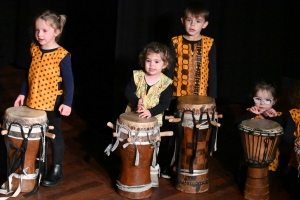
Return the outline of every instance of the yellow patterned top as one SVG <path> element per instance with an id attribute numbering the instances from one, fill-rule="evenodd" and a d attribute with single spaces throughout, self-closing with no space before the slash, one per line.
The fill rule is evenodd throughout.
<path id="1" fill-rule="evenodd" d="M 174 36 L 172 40 L 175 50 L 177 61 L 176 65 L 174 69 L 173 88 L 173 96 L 199 95 L 203 96 L 207 96 L 208 81 L 209 71 L 208 64 L 209 66 L 209 52 L 212 46 L 214 39 L 206 36 L 202 36 L 201 42 L 194 44 L 194 51 L 192 51 L 191 44 L 183 42 L 183 36 Z"/>
<path id="2" fill-rule="evenodd" d="M 42 54 L 42 53 L 38 45 L 32 44 L 30 49 L 32 58 L 32 60 L 29 71 L 28 78 L 28 84 L 29 90 L 26 102 L 26 104 L 28 107 L 41 110 L 52 111 L 54 110 L 55 103 L 56 101 L 57 95 L 62 95 L 63 91 L 58 89 L 58 82 L 62 82 L 62 78 L 60 75 L 60 67 L 59 65 L 61 61 L 69 52 L 63 48 L 59 46 L 58 49 L 52 52 Z"/>
<path id="3" fill-rule="evenodd" d="M 135 93 L 138 98 L 143 98 L 143 106 L 147 109 L 153 108 L 154 107 L 159 104 L 160 93 L 161 94 L 171 83 L 172 85 L 172 80 L 166 76 L 162 73 L 159 81 L 153 85 L 152 85 L 147 94 L 147 89 L 148 85 L 145 79 L 145 73 L 141 70 L 134 70 L 133 73 L 134 81 L 137 89 Z M 136 111 L 136 107 L 130 104 L 128 104 L 125 112 L 129 112 Z M 162 113 L 155 116 L 158 120 L 158 122 L 160 126 L 162 125 L 162 121 L 163 113 Z"/>

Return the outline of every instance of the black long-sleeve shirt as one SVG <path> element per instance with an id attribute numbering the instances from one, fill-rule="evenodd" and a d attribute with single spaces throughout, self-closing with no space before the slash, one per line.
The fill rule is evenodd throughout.
<path id="1" fill-rule="evenodd" d="M 160 95 L 159 102 L 159 104 L 150 109 L 149 110 L 151 114 L 151 116 L 155 116 L 163 112 L 169 107 L 171 99 L 172 93 L 172 89 L 170 84 Z M 133 106 L 137 107 L 137 104 L 139 99 L 136 95 L 135 93 L 137 89 L 136 85 L 134 81 L 134 78 L 132 77 L 130 82 L 127 85 L 125 91 L 125 95 L 127 99 Z M 147 91 L 148 92 L 151 87 L 148 84 Z"/>

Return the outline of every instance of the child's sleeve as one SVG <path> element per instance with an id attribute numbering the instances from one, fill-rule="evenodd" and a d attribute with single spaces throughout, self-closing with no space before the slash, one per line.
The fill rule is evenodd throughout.
<path id="1" fill-rule="evenodd" d="M 150 109 L 149 110 L 151 114 L 151 116 L 155 116 L 165 111 L 170 105 L 171 100 L 172 96 L 172 89 L 170 84 L 161 94 L 159 100 L 159 104 L 154 107 Z"/>
<path id="2" fill-rule="evenodd" d="M 237 126 L 243 121 L 246 120 L 254 118 L 256 115 L 257 114 L 253 113 L 252 112 L 247 110 L 246 112 L 235 119 L 234 125 Z"/>
<path id="3" fill-rule="evenodd" d="M 296 138 L 294 135 L 294 131 L 296 130 L 296 125 L 290 114 L 288 114 L 286 124 L 284 129 L 283 140 L 288 144 L 294 144 L 294 142 Z"/>
<path id="4" fill-rule="evenodd" d="M 73 97 L 74 93 L 74 80 L 73 75 L 71 62 L 71 58 L 70 54 L 67 54 L 62 60 L 60 64 L 61 68 L 61 74 L 63 82 L 64 88 L 64 97 L 63 104 L 64 104 L 70 107 L 72 106 Z"/>
<path id="5" fill-rule="evenodd" d="M 208 85 L 208 96 L 212 97 L 213 98 L 217 98 L 217 68 L 216 51 L 216 46 L 214 41 L 213 43 L 209 53 L 209 68 Z"/>
<path id="6" fill-rule="evenodd" d="M 130 81 L 126 86 L 125 91 L 125 96 L 129 103 L 132 105 L 136 107 L 139 99 L 136 95 L 135 93 L 137 89 L 136 86 L 136 84 L 134 82 L 134 78 L 132 77 Z"/>

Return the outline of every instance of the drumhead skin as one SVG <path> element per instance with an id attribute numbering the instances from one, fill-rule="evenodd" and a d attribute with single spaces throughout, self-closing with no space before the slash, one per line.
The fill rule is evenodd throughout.
<path id="1" fill-rule="evenodd" d="M 33 109 L 26 106 L 20 106 L 18 107 L 12 107 L 8 108 L 5 112 L 4 119 L 6 123 L 10 123 L 15 122 L 13 123 L 18 123 L 25 126 L 30 126 L 33 124 L 43 124 L 47 123 L 47 116 L 45 111 Z"/>
<path id="2" fill-rule="evenodd" d="M 134 130 L 139 129 L 151 129 L 154 127 L 158 125 L 158 121 L 156 117 L 152 117 L 148 119 L 139 117 L 139 114 L 134 112 L 126 112 L 128 113 L 124 113 L 119 116 L 119 123 L 121 123 L 126 125 L 132 129 Z"/>
<path id="3" fill-rule="evenodd" d="M 194 95 L 192 96 L 182 96 L 178 97 L 177 104 L 177 108 L 180 110 L 189 110 L 200 111 L 204 110 L 204 111 L 208 110 L 212 110 L 215 109 L 216 105 L 215 104 L 215 99 L 211 97 L 207 96 L 202 96 Z"/>
<path id="4" fill-rule="evenodd" d="M 276 122 L 271 120 L 265 119 L 248 119 L 248 120 L 241 121 L 243 122 L 239 125 L 239 129 L 248 132 L 254 132 L 254 134 L 263 134 L 261 135 L 268 134 L 272 134 L 279 135 L 283 134 L 283 128 Z"/>

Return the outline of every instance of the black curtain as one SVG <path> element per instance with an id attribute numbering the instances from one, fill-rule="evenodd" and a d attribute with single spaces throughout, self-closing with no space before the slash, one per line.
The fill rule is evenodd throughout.
<path id="1" fill-rule="evenodd" d="M 115 121 L 119 114 L 123 112 L 127 103 L 124 97 L 124 87 L 132 75 L 132 70 L 140 68 L 138 64 L 138 54 L 146 44 L 152 41 L 158 41 L 168 45 L 172 36 L 183 34 L 184 30 L 180 20 L 183 9 L 192 0 L 128 0 L 78 1 L 56 0 L 51 1 L 43 0 L 0 0 L 0 67 L 12 63 L 22 68 L 26 68 L 30 42 L 32 37 L 29 30 L 32 25 L 32 20 L 38 10 L 48 8 L 67 15 L 67 21 L 60 44 L 71 52 L 76 91 L 74 99 L 74 109 L 93 126 L 106 126 L 106 121 Z M 299 63 L 298 14 L 300 6 L 300 2 L 295 0 L 268 0 L 264 1 L 238 0 L 201 0 L 210 8 L 209 26 L 201 33 L 214 38 L 217 46 L 218 90 L 217 104 L 247 103 L 254 84 L 257 80 L 262 79 L 270 80 L 278 85 L 279 93 L 283 81 L 299 79 Z"/>
<path id="2" fill-rule="evenodd" d="M 210 11 L 209 26 L 200 33 L 214 38 L 217 46 L 218 94 L 217 103 L 221 104 L 240 103 L 245 104 L 249 103 L 251 93 L 256 82 L 262 79 L 273 83 L 277 85 L 278 91 L 280 94 L 283 80 L 295 79 L 299 79 L 299 41 L 297 32 L 299 24 L 298 19 L 298 14 L 300 6 L 300 2 L 295 0 L 286 1 L 284 0 L 266 1 L 236 0 L 199 0 L 207 5 Z M 183 9 L 192 0 L 156 0 L 128 1 L 119 1 L 118 10 L 118 19 L 116 45 L 116 68 L 115 85 L 116 89 L 115 98 L 117 107 L 116 114 L 120 113 L 126 104 L 124 98 L 120 98 L 123 94 L 124 86 L 130 78 L 133 69 L 138 69 L 138 54 L 146 44 L 152 41 L 157 41 L 162 42 L 168 45 L 172 36 L 183 34 L 184 30 L 180 20 Z"/>

